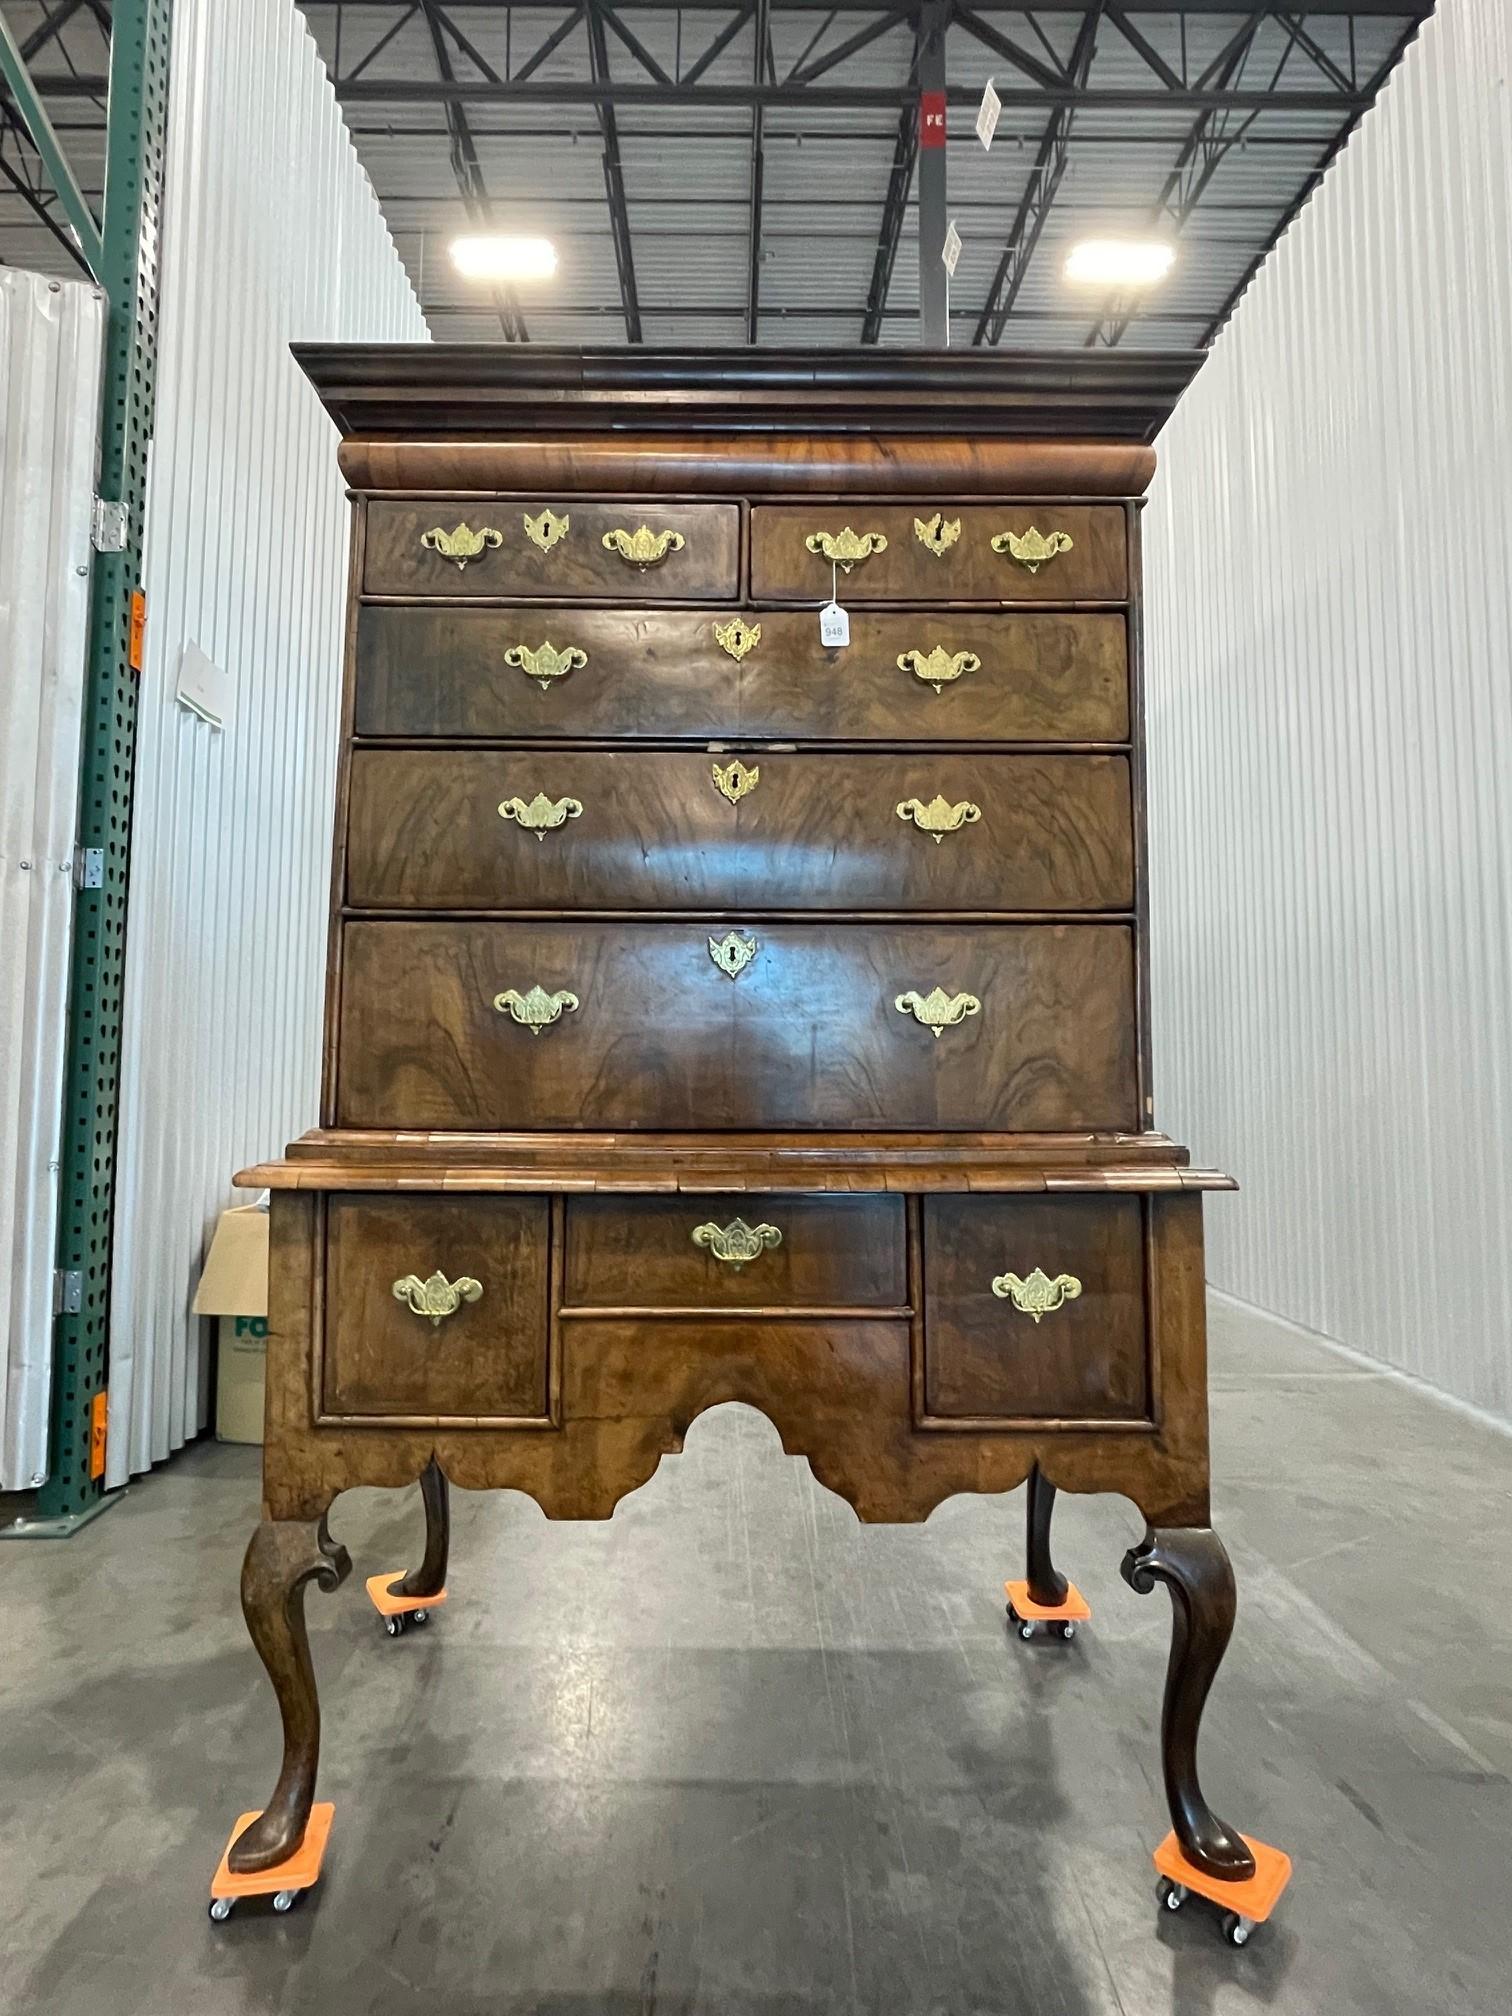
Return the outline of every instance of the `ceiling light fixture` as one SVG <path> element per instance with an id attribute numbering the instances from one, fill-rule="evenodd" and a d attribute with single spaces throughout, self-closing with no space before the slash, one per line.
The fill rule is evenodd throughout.
<path id="1" fill-rule="evenodd" d="M 499 281 L 548 279 L 556 270 L 557 258 L 554 246 L 544 238 L 490 235 L 455 238 L 449 250 L 457 268 L 466 278 Z"/>
<path id="2" fill-rule="evenodd" d="M 1161 240 L 1111 239 L 1089 239 L 1076 244 L 1068 256 L 1064 270 L 1067 278 L 1074 282 L 1124 288 L 1140 288 L 1156 284 L 1165 278 L 1174 263 L 1175 251 L 1173 245 Z"/>

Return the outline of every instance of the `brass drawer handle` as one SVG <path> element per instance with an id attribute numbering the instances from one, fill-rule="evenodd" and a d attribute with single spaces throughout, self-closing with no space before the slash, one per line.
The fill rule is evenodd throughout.
<path id="1" fill-rule="evenodd" d="M 737 615 L 722 625 L 717 623 L 712 627 L 716 642 L 723 651 L 738 663 L 761 641 L 761 624 L 747 624 L 741 616 Z"/>
<path id="2" fill-rule="evenodd" d="M 938 512 L 927 519 L 914 518 L 914 529 L 916 536 L 934 556 L 942 557 L 946 551 L 957 543 L 961 530 L 961 519 L 946 520 L 943 513 Z"/>
<path id="3" fill-rule="evenodd" d="M 782 1241 L 782 1231 L 767 1222 L 751 1227 L 738 1217 L 722 1228 L 711 1221 L 696 1227 L 691 1234 L 693 1244 L 709 1251 L 715 1260 L 739 1268 L 760 1257 L 763 1251 L 777 1247 Z"/>
<path id="4" fill-rule="evenodd" d="M 944 1028 L 958 1025 L 967 1018 L 979 1014 L 982 1006 L 979 998 L 965 992 L 949 995 L 938 984 L 925 997 L 912 990 L 898 995 L 894 1004 L 898 1011 L 912 1016 L 938 1039 Z"/>
<path id="5" fill-rule="evenodd" d="M 938 695 L 945 684 L 954 682 L 963 675 L 981 670 L 981 659 L 971 651 L 947 652 L 942 645 L 936 645 L 927 653 L 914 649 L 901 654 L 896 661 L 900 670 L 911 673 L 923 683 L 931 684 Z"/>
<path id="6" fill-rule="evenodd" d="M 684 535 L 670 528 L 655 534 L 643 524 L 632 533 L 616 528 L 604 534 L 601 543 L 605 549 L 617 553 L 625 562 L 643 570 L 664 560 L 668 553 L 682 551 L 686 543 Z"/>
<path id="7" fill-rule="evenodd" d="M 1072 550 L 1074 543 L 1070 535 L 1058 530 L 1044 536 L 1032 525 L 1024 534 L 1019 535 L 1008 529 L 990 540 L 992 552 L 999 554 L 1006 553 L 1033 575 L 1061 554 Z"/>
<path id="8" fill-rule="evenodd" d="M 723 767 L 717 761 L 711 766 L 712 780 L 718 791 L 733 806 L 756 788 L 760 778 L 760 765 L 745 766 L 738 758 Z"/>
<path id="9" fill-rule="evenodd" d="M 977 823 L 982 817 L 981 808 L 968 800 L 950 804 L 942 795 L 937 794 L 927 805 L 915 798 L 900 802 L 896 808 L 896 816 L 906 821 L 912 821 L 918 829 L 931 835 L 938 846 L 945 834 L 957 831 L 964 825 Z"/>
<path id="10" fill-rule="evenodd" d="M 395 1299 L 405 1302 L 412 1313 L 429 1319 L 436 1328 L 446 1318 L 455 1313 L 464 1302 L 476 1303 L 484 1292 L 479 1281 L 466 1275 L 450 1282 L 444 1273 L 437 1271 L 424 1280 L 414 1273 L 398 1279 L 392 1284 L 392 1293 Z"/>
<path id="11" fill-rule="evenodd" d="M 572 991 L 562 990 L 549 994 L 538 984 L 534 984 L 523 996 L 511 987 L 494 997 L 493 1006 L 496 1012 L 505 1013 L 517 1024 L 527 1028 L 533 1037 L 558 1020 L 563 1011 L 576 1012 L 580 1005 L 579 999 Z"/>
<path id="12" fill-rule="evenodd" d="M 505 800 L 497 807 L 500 818 L 514 821 L 523 829 L 534 832 L 539 842 L 544 840 L 546 830 L 559 828 L 568 820 L 581 816 L 583 809 L 582 802 L 568 796 L 554 801 L 538 791 L 528 803 L 517 796 Z"/>
<path id="13" fill-rule="evenodd" d="M 558 517 L 548 508 L 544 508 L 534 520 L 528 513 L 523 514 L 523 525 L 527 537 L 542 553 L 547 553 L 568 534 L 570 526 L 570 514 Z"/>
<path id="14" fill-rule="evenodd" d="M 420 542 L 422 547 L 455 564 L 460 571 L 489 548 L 496 549 L 503 544 L 503 535 L 499 530 L 486 526 L 474 530 L 465 523 L 460 523 L 449 532 L 440 527 L 434 527 L 422 534 Z"/>
<path id="15" fill-rule="evenodd" d="M 993 1295 L 1010 1301 L 1015 1309 L 1030 1316 L 1037 1326 L 1047 1313 L 1057 1311 L 1065 1302 L 1078 1298 L 1082 1292 L 1082 1283 L 1074 1276 L 1063 1273 L 1052 1279 L 1037 1265 L 1028 1277 L 1023 1278 L 1011 1271 L 993 1279 L 991 1283 Z"/>
<path id="16" fill-rule="evenodd" d="M 588 654 L 579 647 L 569 645 L 560 651 L 548 640 L 534 650 L 522 644 L 506 649 L 503 662 L 512 669 L 518 669 L 539 683 L 543 692 L 548 690 L 551 683 L 564 677 L 572 671 L 587 666 Z"/>
<path id="17" fill-rule="evenodd" d="M 809 552 L 821 555 L 848 573 L 854 565 L 886 550 L 889 542 L 884 534 L 877 532 L 857 533 L 847 525 L 837 534 L 818 532 L 808 535 L 804 543 Z"/>

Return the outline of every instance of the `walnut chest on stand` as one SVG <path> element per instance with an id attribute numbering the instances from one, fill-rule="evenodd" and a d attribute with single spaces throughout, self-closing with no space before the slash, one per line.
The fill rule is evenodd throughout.
<path id="1" fill-rule="evenodd" d="M 238 1181 L 274 1191 L 264 1510 L 243 1571 L 243 1605 L 285 1718 L 285 1764 L 267 1808 L 230 1851 L 233 1873 L 272 1869 L 302 1842 L 313 1798 L 319 1723 L 301 1594 L 348 1571 L 325 1515 L 346 1486 L 425 1483 L 428 1549 L 398 1593 L 421 1604 L 445 1579 L 446 1483 L 525 1490 L 554 1518 L 605 1518 L 717 1402 L 752 1404 L 865 1521 L 919 1521 L 950 1494 L 1030 1488 L 1028 1595 L 1045 1606 L 1065 1591 L 1048 1554 L 1054 1490 L 1123 1492 L 1149 1525 L 1123 1570 L 1136 1589 L 1168 1584 L 1176 1618 L 1161 1740 L 1173 1826 L 1190 1865 L 1223 1882 L 1252 1874 L 1247 1845 L 1206 1806 L 1194 1767 L 1199 1717 L 1233 1622 L 1233 1577 L 1210 1523 L 1201 1192 L 1228 1186 L 1151 1128 L 1139 619 L 1139 499 L 1154 469 L 1150 439 L 1194 367 L 1189 356 L 596 351 L 439 347 L 298 352 L 340 431 L 354 525 L 333 880 L 322 1127 Z"/>

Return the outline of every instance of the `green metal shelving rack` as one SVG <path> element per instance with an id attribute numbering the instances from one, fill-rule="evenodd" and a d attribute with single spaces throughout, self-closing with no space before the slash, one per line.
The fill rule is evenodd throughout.
<path id="1" fill-rule="evenodd" d="M 95 1439 L 97 1399 L 107 1388 L 110 1267 L 138 674 L 132 662 L 133 598 L 140 589 L 148 455 L 153 423 L 161 220 L 170 58 L 171 0 L 114 0 L 111 40 L 106 171 L 100 279 L 108 301 L 100 440 L 99 497 L 126 505 L 125 547 L 94 556 L 77 838 L 81 850 L 98 850 L 102 869 L 77 893 L 72 951 L 57 1266 L 63 1307 L 56 1319 L 48 1478 L 37 1494 L 36 1514 L 10 1530 L 24 1537 L 66 1535 L 109 1505 Z"/>

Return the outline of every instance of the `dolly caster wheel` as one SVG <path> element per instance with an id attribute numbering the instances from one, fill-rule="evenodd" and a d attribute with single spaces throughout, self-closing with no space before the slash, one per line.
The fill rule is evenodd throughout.
<path id="1" fill-rule="evenodd" d="M 410 1621 L 417 1627 L 428 1624 L 430 1615 L 428 1610 L 421 1608 L 410 1613 Z"/>
<path id="2" fill-rule="evenodd" d="M 403 1635 L 405 1620 L 402 1615 L 395 1614 L 388 1617 L 385 1621 L 385 1628 L 387 1635 L 391 1638 L 398 1638 Z"/>
<path id="3" fill-rule="evenodd" d="M 1168 1878 L 1162 1877 L 1158 1886 L 1157 1895 L 1160 1903 L 1164 1909 L 1173 1912 L 1179 1911 L 1185 1903 L 1189 1894 L 1185 1886 L 1175 1883 Z"/>
<path id="4" fill-rule="evenodd" d="M 276 1891 L 271 1902 L 276 1913 L 284 1914 L 292 1910 L 304 1893 L 298 1889 Z"/>
<path id="5" fill-rule="evenodd" d="M 1063 1642 L 1071 1642 L 1075 1636 L 1075 1624 L 1070 1621 L 1062 1621 L 1051 1626 L 1052 1632 Z"/>
<path id="6" fill-rule="evenodd" d="M 235 1900 L 229 1897 L 216 1897 L 211 1900 L 208 1909 L 208 1914 L 211 1921 L 217 1924 L 225 1923 L 232 1915 Z"/>
<path id="7" fill-rule="evenodd" d="M 1224 1912 L 1220 1920 L 1220 1933 L 1226 1942 L 1236 1948 L 1242 1948 L 1247 1944 L 1254 1929 L 1254 1922 L 1236 1912 Z"/>

